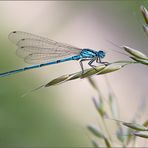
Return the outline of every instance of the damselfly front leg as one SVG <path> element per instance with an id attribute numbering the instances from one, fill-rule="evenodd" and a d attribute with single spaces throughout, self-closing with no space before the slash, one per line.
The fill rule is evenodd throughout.
<path id="1" fill-rule="evenodd" d="M 105 65 L 106 66 L 107 66 L 111 63 L 107 62 L 102 62 L 100 57 L 99 56 L 96 60 L 97 63 L 100 63 Z"/>
<path id="2" fill-rule="evenodd" d="M 93 68 L 98 72 L 96 68 L 94 67 L 98 67 L 96 65 L 92 65 L 92 64 L 95 60 L 97 63 L 104 64 L 106 66 L 110 64 L 107 62 L 102 62 L 100 57 L 96 58 L 94 58 L 89 61 L 88 65 L 92 67 Z"/>

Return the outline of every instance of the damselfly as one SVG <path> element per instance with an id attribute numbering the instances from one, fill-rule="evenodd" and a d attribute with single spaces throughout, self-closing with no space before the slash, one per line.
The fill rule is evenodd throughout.
<path id="1" fill-rule="evenodd" d="M 93 62 L 101 63 L 106 65 L 108 63 L 100 61 L 105 57 L 105 52 L 101 50 L 97 51 L 91 49 L 85 48 L 83 49 L 72 46 L 68 44 L 57 42 L 44 37 L 41 37 L 37 35 L 20 31 L 14 31 L 10 33 L 8 37 L 12 42 L 16 44 L 18 48 L 16 52 L 19 57 L 23 58 L 25 62 L 32 64 L 36 64 L 31 66 L 30 66 L 2 73 L 0 73 L 0 77 L 1 77 L 32 69 L 38 68 L 49 65 L 56 64 L 63 62 L 72 60 L 76 60 L 79 61 L 82 71 L 84 74 L 83 61 L 89 60 L 88 65 L 94 68 Z"/>

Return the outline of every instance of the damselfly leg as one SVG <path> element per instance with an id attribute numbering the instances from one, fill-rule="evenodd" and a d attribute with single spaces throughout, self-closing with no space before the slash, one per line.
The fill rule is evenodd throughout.
<path id="1" fill-rule="evenodd" d="M 88 64 L 89 66 L 96 70 L 96 72 L 98 72 L 96 68 L 94 68 L 98 66 L 92 64 L 96 61 L 98 63 L 102 64 L 106 66 L 110 64 L 107 62 L 102 62 L 100 58 L 96 58 L 96 57 L 92 59 L 81 59 L 79 62 L 82 70 L 82 74 L 84 74 L 84 70 L 83 63 L 85 61 L 89 61 Z"/>
<path id="2" fill-rule="evenodd" d="M 96 61 L 97 63 L 104 64 L 106 66 L 107 66 L 111 63 L 107 62 L 102 62 L 100 58 L 97 58 Z"/>

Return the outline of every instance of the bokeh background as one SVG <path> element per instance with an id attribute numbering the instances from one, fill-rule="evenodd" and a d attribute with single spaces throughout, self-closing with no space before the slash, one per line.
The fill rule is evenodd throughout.
<path id="1" fill-rule="evenodd" d="M 90 123 L 98 123 L 97 113 L 92 102 L 92 97 L 97 96 L 96 91 L 92 88 L 87 79 L 81 80 L 77 80 L 56 86 L 40 90 L 30 94 L 22 99 L 22 94 L 30 90 L 48 82 L 53 79 L 64 74 L 68 74 L 80 70 L 79 62 L 71 61 L 34 70 L 7 77 L 0 78 L 0 146 L 20 146 L 63 147 L 78 147 L 91 146 L 90 137 L 91 136 L 85 128 Z M 4 72 L 26 66 L 28 65 L 22 59 L 18 58 L 15 54 L 16 47 L 8 40 L 8 35 L 11 31 L 18 30 L 32 33 L 47 37 L 54 40 L 70 44 L 83 48 L 102 49 L 106 51 L 107 55 L 104 61 L 111 61 L 127 59 L 127 57 L 111 50 L 112 49 L 120 50 L 107 41 L 109 40 L 121 45 L 126 45 L 139 50 L 147 50 L 148 41 L 146 36 L 142 29 L 143 19 L 139 8 L 142 3 L 147 7 L 147 1 L 127 1 L 129 0 L 119 1 L 111 1 L 78 1 L 74 2 L 66 1 L 59 2 L 53 1 L 26 1 L 0 2 L 0 72 Z M 148 71 L 147 66 L 140 65 L 131 65 L 113 73 L 103 76 L 92 76 L 105 95 L 109 91 L 104 77 L 107 77 L 118 98 L 119 107 L 121 112 L 120 120 L 130 121 L 135 113 L 139 105 L 143 103 L 146 106 L 143 112 L 142 119 L 138 122 L 141 123 L 147 118 L 148 111 L 147 107 L 148 85 L 148 78 L 147 80 Z M 140 139 L 137 145 L 142 143 L 147 144 Z"/>

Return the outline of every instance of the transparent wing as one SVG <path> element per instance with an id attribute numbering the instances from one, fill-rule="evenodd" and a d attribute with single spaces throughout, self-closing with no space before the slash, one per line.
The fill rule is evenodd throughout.
<path id="1" fill-rule="evenodd" d="M 81 52 L 82 49 L 66 44 L 57 42 L 49 39 L 32 34 L 24 32 L 19 31 L 15 31 L 9 34 L 9 39 L 18 46 L 18 48 L 16 52 L 18 56 L 25 59 L 25 62 L 30 63 L 35 63 L 46 62 L 63 58 L 70 56 L 77 55 Z"/>
<path id="2" fill-rule="evenodd" d="M 34 64 L 35 62 L 35 64 L 39 63 L 37 64 L 47 62 L 55 60 L 60 60 L 62 56 L 62 58 L 65 58 L 69 56 L 67 53 L 67 55 L 63 54 L 60 54 L 60 57 L 57 55 L 46 54 L 42 54 L 34 53 L 36 54 L 31 54 L 25 57 L 24 60 L 25 62 L 31 64 L 29 63 Z"/>
<path id="3" fill-rule="evenodd" d="M 20 57 L 25 59 L 25 62 L 30 63 L 38 63 L 51 61 L 55 60 L 59 60 L 59 59 L 68 57 L 69 56 L 77 55 L 79 54 L 77 50 L 69 50 L 69 48 L 62 47 L 50 48 L 44 48 L 29 46 L 22 47 L 24 46 L 17 48 L 16 54 Z M 79 51 L 80 53 L 80 50 Z"/>
<path id="4" fill-rule="evenodd" d="M 15 31 L 11 32 L 8 36 L 9 40 L 11 41 L 18 46 L 20 46 L 22 40 L 23 42 L 24 40 L 24 45 L 25 43 L 24 39 L 25 40 L 27 39 L 28 41 L 25 42 L 28 42 L 29 44 L 29 40 L 33 40 L 41 41 L 45 43 L 45 42 L 51 45 L 55 45 L 57 44 L 58 46 L 67 47 L 75 48 L 80 49 L 76 47 L 68 44 L 57 42 L 53 40 L 43 37 L 29 33 L 20 31 Z M 35 42 L 31 43 L 35 45 Z"/>
<path id="5" fill-rule="evenodd" d="M 29 33 L 24 32 L 20 31 L 15 31 L 11 32 L 8 36 L 9 40 L 16 44 L 17 44 L 17 42 L 23 39 L 29 38 L 32 39 L 44 40 L 44 41 L 48 40 L 48 38 L 40 37 L 40 36 Z"/>

